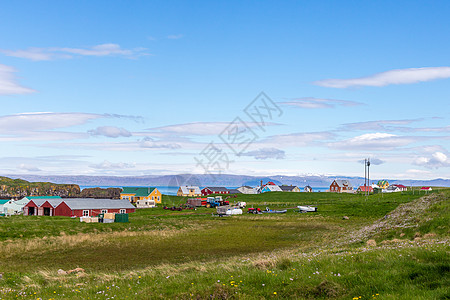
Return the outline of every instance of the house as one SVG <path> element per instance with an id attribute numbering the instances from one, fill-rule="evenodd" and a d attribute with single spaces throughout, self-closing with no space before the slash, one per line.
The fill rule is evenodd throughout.
<path id="1" fill-rule="evenodd" d="M 284 192 L 301 192 L 300 188 L 296 187 L 298 186 L 293 186 L 283 185 L 278 187 Z"/>
<path id="2" fill-rule="evenodd" d="M 353 188 L 351 184 L 348 180 L 334 180 L 330 186 L 330 192 L 335 192 L 340 193 L 345 192 L 349 193 L 353 192 Z"/>
<path id="3" fill-rule="evenodd" d="M 231 194 L 241 194 L 241 192 L 237 189 L 228 189 L 230 195 Z"/>
<path id="4" fill-rule="evenodd" d="M 313 190 L 311 186 L 308 185 L 304 187 L 304 192 L 313 192 Z"/>
<path id="5" fill-rule="evenodd" d="M 249 186 L 242 186 L 237 189 L 238 190 L 243 194 L 256 194 L 256 190 L 253 188 Z"/>
<path id="6" fill-rule="evenodd" d="M 197 186 L 180 186 L 177 192 L 177 196 L 181 196 L 186 197 L 184 196 L 193 197 L 197 197 L 202 196 L 202 194 L 200 188 Z"/>
<path id="7" fill-rule="evenodd" d="M 132 203 L 136 203 L 136 206 L 139 208 L 156 207 L 156 203 L 161 203 L 162 199 L 162 194 L 157 188 L 153 187 L 123 187 L 122 191 L 120 195 L 120 199 L 127 200 Z"/>
<path id="8" fill-rule="evenodd" d="M 131 213 L 135 212 L 136 208 L 131 204 L 129 200 L 123 199 L 118 200 L 112 199 L 100 199 L 78 198 L 71 199 L 63 199 L 61 203 L 55 208 L 55 216 L 73 216 L 77 217 L 86 216 L 96 216 L 102 213 Z"/>
<path id="9" fill-rule="evenodd" d="M 367 186 L 363 185 L 365 186 L 359 186 L 357 190 L 358 194 L 360 192 L 366 192 L 373 193 L 374 190 L 373 190 L 372 186 Z"/>
<path id="10" fill-rule="evenodd" d="M 381 188 L 381 189 L 385 189 L 389 186 L 389 182 L 385 180 L 381 180 L 377 182 L 377 186 Z"/>
<path id="11" fill-rule="evenodd" d="M 227 188 L 223 187 L 206 187 L 201 190 L 202 196 L 204 196 L 212 194 L 229 194 L 229 190 Z"/>
<path id="12" fill-rule="evenodd" d="M 268 181 L 266 185 L 276 185 L 274 182 L 270 181 L 269 182 Z"/>
<path id="13" fill-rule="evenodd" d="M 277 191 L 281 192 L 283 190 L 277 185 L 266 185 L 262 188 L 261 193 L 270 192 L 277 192 Z"/>
<path id="14" fill-rule="evenodd" d="M 432 191 L 432 188 L 430 187 L 423 187 L 419 190 L 428 191 Z"/>
<path id="15" fill-rule="evenodd" d="M 394 186 L 400 189 L 400 191 L 407 191 L 408 188 L 405 186 L 401 184 L 395 184 L 391 185 Z"/>
<path id="16" fill-rule="evenodd" d="M 4 204 L 5 204 L 9 201 L 11 200 L 0 200 L 0 215 L 6 214 L 4 208 Z"/>
<path id="17" fill-rule="evenodd" d="M 397 192 L 401 192 L 402 190 L 398 187 L 396 185 L 392 185 L 390 186 L 389 186 L 385 189 L 382 190 L 382 192 L 387 193 Z"/>
<path id="18" fill-rule="evenodd" d="M 25 197 L 29 199 L 28 203 L 23 207 L 23 214 L 33 216 L 52 216 L 56 215 L 55 213 L 56 207 L 64 200 L 60 197 Z"/>
<path id="19" fill-rule="evenodd" d="M 25 197 L 26 198 L 24 198 L 20 200 L 10 200 L 3 205 L 3 212 L 7 215 L 13 215 L 22 214 L 23 212 L 23 208 L 29 201 L 29 199 Z"/>

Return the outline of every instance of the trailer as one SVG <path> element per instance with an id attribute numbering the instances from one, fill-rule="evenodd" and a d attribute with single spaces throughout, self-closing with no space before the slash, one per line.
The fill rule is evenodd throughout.
<path id="1" fill-rule="evenodd" d="M 240 207 L 231 206 L 227 205 L 228 206 L 220 206 L 216 208 L 217 214 L 220 216 L 228 216 L 242 214 L 242 209 L 238 208 Z"/>
<path id="2" fill-rule="evenodd" d="M 188 198 L 187 202 L 187 206 L 192 207 L 197 207 L 206 206 L 206 198 Z"/>
<path id="3" fill-rule="evenodd" d="M 300 213 L 315 212 L 317 212 L 317 207 L 312 207 L 314 206 L 305 205 L 307 206 L 297 206 L 297 209 L 298 207 Z"/>

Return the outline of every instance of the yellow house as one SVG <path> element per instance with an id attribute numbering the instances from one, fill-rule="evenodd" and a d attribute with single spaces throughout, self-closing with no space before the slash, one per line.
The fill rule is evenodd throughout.
<path id="1" fill-rule="evenodd" d="M 200 188 L 197 186 L 180 186 L 177 192 L 177 196 L 181 196 L 196 197 L 202 196 Z"/>
<path id="2" fill-rule="evenodd" d="M 155 203 L 161 203 L 162 195 L 157 188 L 148 187 L 123 187 L 122 192 L 119 198 L 128 200 L 132 203 L 141 203 L 141 200 L 149 200 L 144 203 L 150 207 L 154 206 Z"/>

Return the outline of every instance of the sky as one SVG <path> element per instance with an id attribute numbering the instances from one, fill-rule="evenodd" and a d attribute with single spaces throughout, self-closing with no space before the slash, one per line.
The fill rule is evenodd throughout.
<path id="1" fill-rule="evenodd" d="M 371 178 L 419 179 L 450 178 L 450 38 L 450 1 L 402 1 L 4 1 L 0 6 L 0 174 L 73 175 L 103 175 L 128 176 L 178 174 L 299 175 L 364 176 L 364 158 L 371 159 Z"/>

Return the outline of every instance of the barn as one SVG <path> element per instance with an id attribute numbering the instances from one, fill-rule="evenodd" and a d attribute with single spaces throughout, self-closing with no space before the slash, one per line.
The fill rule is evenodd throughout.
<path id="1" fill-rule="evenodd" d="M 206 187 L 201 190 L 202 196 L 204 196 L 212 194 L 228 194 L 230 193 L 228 189 L 225 187 Z"/>
<path id="2" fill-rule="evenodd" d="M 60 199 L 32 199 L 25 205 L 23 210 L 25 215 L 52 216 L 67 216 L 71 217 L 74 216 L 78 217 L 85 216 L 96 216 L 101 213 L 130 213 L 135 212 L 135 207 L 127 200 L 100 199 L 82 198 L 63 199 L 59 198 Z"/>
<path id="3" fill-rule="evenodd" d="M 135 212 L 135 207 L 127 200 L 101 199 L 76 198 L 72 199 L 65 199 L 56 207 L 55 211 L 55 215 L 60 216 L 74 216 L 78 217 L 85 216 L 96 216 L 102 213 L 131 213 Z"/>
<path id="4" fill-rule="evenodd" d="M 55 208 L 64 200 L 58 196 L 44 196 L 40 197 L 27 197 L 23 199 L 30 199 L 27 203 L 23 208 L 23 214 L 26 215 L 47 216 L 51 216 L 55 215 Z"/>

